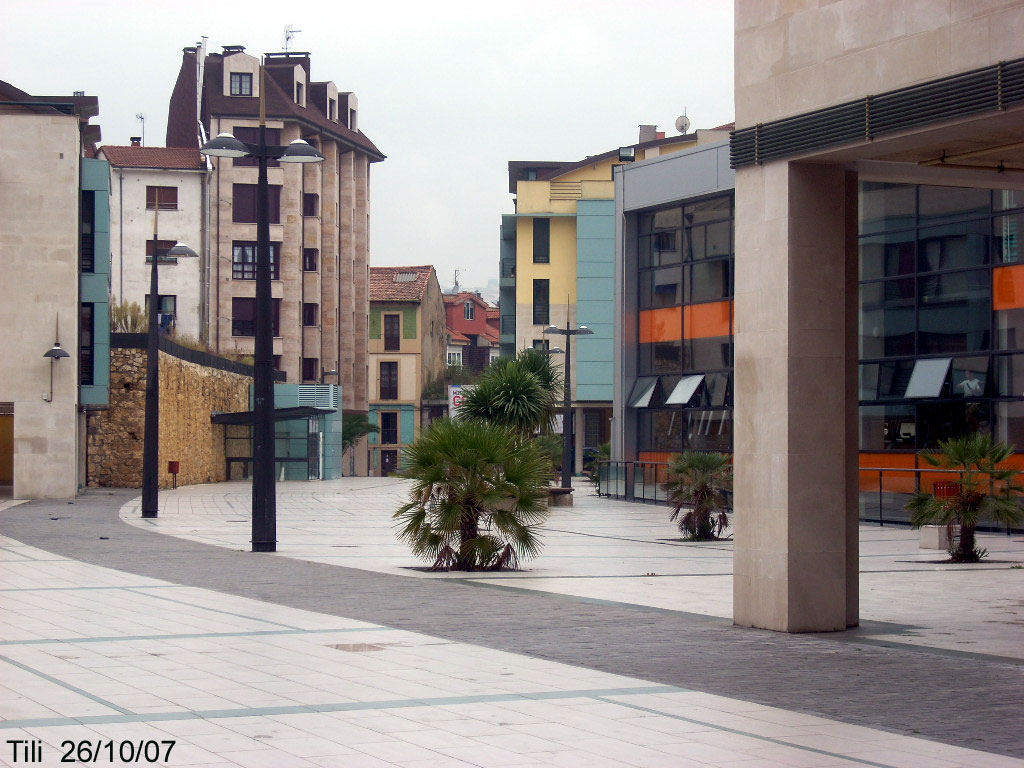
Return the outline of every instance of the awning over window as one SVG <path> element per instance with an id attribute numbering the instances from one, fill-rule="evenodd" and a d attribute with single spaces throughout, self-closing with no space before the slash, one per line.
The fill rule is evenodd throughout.
<path id="1" fill-rule="evenodd" d="M 905 394 L 906 398 L 938 397 L 948 374 L 951 363 L 951 358 L 942 358 L 938 359 L 916 360 Z"/>
<path id="2" fill-rule="evenodd" d="M 688 405 L 705 377 L 704 373 L 697 375 L 684 376 L 677 384 L 666 400 L 666 405 Z"/>
<path id="3" fill-rule="evenodd" d="M 658 377 L 643 377 L 638 379 L 635 383 L 628 402 L 630 408 L 644 408 L 648 407 L 658 383 Z"/>

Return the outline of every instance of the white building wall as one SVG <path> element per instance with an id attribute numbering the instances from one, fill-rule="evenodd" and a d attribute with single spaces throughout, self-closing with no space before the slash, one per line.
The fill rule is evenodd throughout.
<path id="1" fill-rule="evenodd" d="M 80 119 L 76 116 L 19 112 L 0 113 L 0 209 L 5 216 L 0 232 L 0 257 L 5 269 L 0 284 L 0 326 L 5 334 L 0 349 L 0 402 L 13 403 L 13 492 L 16 498 L 71 498 L 77 491 L 78 428 L 79 219 Z M 60 342 L 70 356 L 54 362 L 52 390 L 50 381 L 51 361 L 43 356 L 52 346 L 58 314 Z"/>
<path id="2" fill-rule="evenodd" d="M 201 255 L 204 246 L 202 184 L 205 172 L 199 171 L 111 168 L 110 210 L 111 214 L 110 231 L 112 261 L 111 294 L 114 302 L 135 302 L 144 307 L 150 284 L 150 265 L 146 260 L 146 242 L 154 237 L 154 211 L 146 209 L 146 186 L 178 187 L 178 210 L 160 210 L 157 224 L 159 240 L 183 242 Z M 175 264 L 159 264 L 159 291 L 161 295 L 175 295 L 177 306 L 176 333 L 200 339 L 202 306 L 201 299 L 201 258 L 182 258 Z"/>

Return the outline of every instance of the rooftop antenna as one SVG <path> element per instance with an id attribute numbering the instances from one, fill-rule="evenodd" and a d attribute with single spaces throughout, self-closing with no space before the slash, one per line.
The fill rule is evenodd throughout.
<path id="1" fill-rule="evenodd" d="M 454 281 L 453 292 L 457 294 L 460 292 L 459 280 L 459 276 L 460 272 L 465 271 L 460 269 L 454 269 Z"/>
<path id="2" fill-rule="evenodd" d="M 293 25 L 288 24 L 284 29 L 284 52 L 287 53 L 289 49 L 290 41 L 299 33 L 303 30 L 293 28 Z"/>
<path id="3" fill-rule="evenodd" d="M 136 118 L 141 124 L 141 145 L 145 147 L 145 114 L 140 112 L 136 114 Z"/>
<path id="4" fill-rule="evenodd" d="M 691 122 L 686 113 L 686 109 L 684 106 L 683 115 L 676 118 L 675 125 L 676 130 L 685 135 L 688 131 L 691 125 Z"/>

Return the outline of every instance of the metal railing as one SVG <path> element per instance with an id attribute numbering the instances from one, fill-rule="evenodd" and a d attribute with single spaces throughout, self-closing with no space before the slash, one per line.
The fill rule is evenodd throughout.
<path id="1" fill-rule="evenodd" d="M 666 494 L 663 485 L 668 477 L 668 464 L 663 462 L 603 461 L 597 463 L 598 483 L 598 495 L 645 503 L 667 503 Z"/>
<path id="2" fill-rule="evenodd" d="M 864 522 L 907 526 L 911 525 L 911 514 L 906 508 L 907 503 L 917 492 L 935 493 L 937 484 L 958 480 L 964 474 L 962 470 L 931 468 L 903 468 L 859 467 L 859 519 Z M 983 519 L 977 527 L 978 531 L 1003 532 L 1007 534 L 1024 532 L 1024 529 L 997 525 L 995 521 Z M 990 482 L 990 492 L 995 490 L 994 484 Z"/>
<path id="3" fill-rule="evenodd" d="M 935 484 L 950 481 L 950 475 L 958 477 L 964 473 L 960 470 L 938 469 L 860 467 L 859 472 L 858 516 L 861 521 L 870 523 L 909 526 L 911 517 L 905 506 L 914 494 L 922 490 L 933 493 Z M 663 485 L 668 477 L 668 464 L 663 462 L 603 461 L 596 464 L 598 495 L 643 503 L 667 504 L 667 495 Z M 982 520 L 978 531 L 1024 533 L 1024 528 L 999 526 L 993 521 Z"/>

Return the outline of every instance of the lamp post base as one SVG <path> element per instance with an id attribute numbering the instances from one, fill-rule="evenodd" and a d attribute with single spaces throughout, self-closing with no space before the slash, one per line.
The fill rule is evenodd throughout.
<path id="1" fill-rule="evenodd" d="M 142 511 L 140 516 L 144 519 L 153 519 L 158 517 L 158 512 L 154 511 Z"/>
<path id="2" fill-rule="evenodd" d="M 251 551 L 254 552 L 276 552 L 277 550 L 275 541 L 265 542 L 261 542 L 253 541 Z"/>

